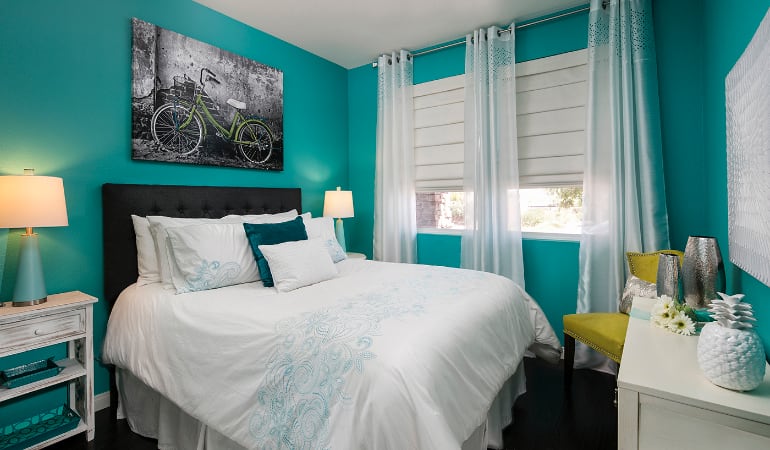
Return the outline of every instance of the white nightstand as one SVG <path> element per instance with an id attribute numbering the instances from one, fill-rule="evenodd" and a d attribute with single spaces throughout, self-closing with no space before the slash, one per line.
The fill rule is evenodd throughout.
<path id="1" fill-rule="evenodd" d="M 347 259 L 360 259 L 364 260 L 367 259 L 366 255 L 362 253 L 348 252 L 345 254 L 347 255 Z"/>
<path id="2" fill-rule="evenodd" d="M 699 336 L 681 336 L 650 325 L 649 321 L 630 317 L 618 378 L 618 446 L 619 450 L 640 449 L 676 449 L 689 448 L 702 450 L 730 448 L 751 449 L 770 449 L 770 368 L 767 368 L 764 382 L 754 391 L 742 393 L 718 387 L 707 380 L 697 364 L 696 347 Z"/>
<path id="3" fill-rule="evenodd" d="M 58 375 L 28 384 L 9 389 L 5 387 L 0 387 L 0 402 L 2 402 L 55 385 L 66 383 L 68 388 L 69 406 L 82 418 L 76 428 L 30 448 L 41 448 L 79 433 L 86 432 L 88 441 L 94 440 L 94 412 L 93 375 L 94 371 L 93 348 L 93 305 L 98 299 L 78 291 L 59 294 L 49 295 L 46 303 L 25 307 L 12 307 L 10 302 L 0 309 L 0 358 L 60 343 L 67 343 L 67 358 L 56 362 L 64 368 Z M 0 427 L 11 424 L 0 423 Z M 57 405 L 51 405 L 51 409 Z"/>

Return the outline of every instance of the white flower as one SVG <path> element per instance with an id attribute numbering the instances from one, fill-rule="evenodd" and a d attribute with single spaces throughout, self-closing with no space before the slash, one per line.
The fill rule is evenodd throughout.
<path id="1" fill-rule="evenodd" d="M 675 307 L 676 304 L 672 298 L 666 295 L 661 295 L 656 303 L 660 304 L 663 308 L 670 310 Z"/>
<path id="2" fill-rule="evenodd" d="M 691 319 L 682 311 L 677 311 L 673 316 L 668 323 L 667 328 L 671 331 L 683 335 L 689 336 L 695 333 L 695 325 Z"/>
<path id="3" fill-rule="evenodd" d="M 654 325 L 663 328 L 667 328 L 671 320 L 677 312 L 673 301 L 668 296 L 661 296 L 651 309 L 651 320 Z"/>

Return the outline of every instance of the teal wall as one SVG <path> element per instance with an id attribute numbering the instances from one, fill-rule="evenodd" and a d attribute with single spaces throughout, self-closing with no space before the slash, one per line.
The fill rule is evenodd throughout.
<path id="1" fill-rule="evenodd" d="M 18 174 L 26 167 L 35 167 L 38 174 L 60 176 L 65 180 L 70 227 L 39 230 L 49 292 L 79 289 L 98 297 L 102 296 L 102 269 L 100 185 L 111 182 L 302 187 L 304 209 L 320 214 L 324 190 L 339 185 L 354 190 L 356 217 L 345 220 L 350 250 L 372 254 L 377 72 L 369 64 L 349 71 L 188 0 L 115 2 L 42 0 L 6 3 L 0 19 L 0 59 L 2 66 L 0 121 L 0 174 Z M 130 17 L 136 17 L 284 70 L 285 170 L 281 173 L 132 161 L 130 157 Z M 726 260 L 729 292 L 744 292 L 755 307 L 766 349 L 770 343 L 770 289 L 728 263 L 725 137 L 724 78 L 745 47 L 770 4 L 770 0 L 743 3 L 740 8 L 720 0 L 684 0 L 677 2 L 653 0 L 666 182 L 672 248 L 683 249 L 689 234 L 717 235 Z M 556 331 L 560 330 L 561 315 L 575 311 L 578 243 L 526 239 L 523 245 L 527 289 L 540 303 Z M 517 30 L 517 61 L 528 60 L 586 47 L 587 13 Z M 463 45 L 416 58 L 415 83 L 463 73 Z M 418 258 L 421 263 L 459 267 L 459 236 L 422 234 L 418 236 Z M 0 297 L 7 300 L 13 288 L 19 233 L 11 232 Z M 95 313 L 97 355 L 106 329 L 106 305 L 101 301 Z M 97 364 L 96 393 L 107 391 L 107 372 Z M 59 348 L 40 353 L 30 359 L 62 354 Z M 0 360 L 0 368 L 11 366 L 18 360 Z M 38 408 L 40 397 L 35 400 L 23 402 Z"/>
<path id="2" fill-rule="evenodd" d="M 745 293 L 747 301 L 754 306 L 759 331 L 765 346 L 766 353 L 770 354 L 770 289 L 750 275 L 729 263 L 727 199 L 726 137 L 724 79 L 744 50 L 770 6 L 770 0 L 757 0 L 750 2 L 742 2 L 739 6 L 730 2 L 707 0 L 704 7 L 704 27 L 701 36 L 706 49 L 704 61 L 704 114 L 705 146 L 702 153 L 706 163 L 703 176 L 706 180 L 707 207 L 703 215 L 708 225 L 708 233 L 718 238 L 725 263 L 727 275 L 727 290 L 731 293 Z"/>
<path id="3" fill-rule="evenodd" d="M 356 217 L 350 220 L 348 243 L 350 249 L 372 255 L 377 96 L 377 69 L 368 64 L 349 71 L 348 78 L 350 156 L 349 160 L 350 186 L 355 194 Z M 578 269 L 578 243 L 525 239 L 523 246 L 526 289 L 541 305 L 554 328 L 560 332 L 562 314 L 575 313 Z M 516 61 L 525 61 L 586 48 L 588 14 L 584 12 L 564 18 L 516 30 Z M 417 57 L 414 63 L 414 83 L 420 83 L 464 73 L 465 44 Z M 418 263 L 460 267 L 460 237 L 456 235 L 419 234 L 417 240 Z"/>
<path id="4" fill-rule="evenodd" d="M 21 174 L 23 168 L 34 167 L 38 174 L 63 177 L 69 216 L 69 227 L 38 229 L 49 292 L 80 290 L 98 297 L 102 297 L 102 239 L 100 186 L 105 182 L 294 187 L 302 187 L 304 209 L 320 216 L 324 190 L 348 183 L 347 71 L 341 67 L 217 13 L 190 0 L 136 0 L 124 2 L 92 0 L 67 1 L 39 0 L 20 2 L 4 2 L 0 20 L 0 100 L 0 174 Z M 130 94 L 131 35 L 130 20 L 133 16 L 283 70 L 284 78 L 285 170 L 280 172 L 131 161 L 131 109 Z M 0 298 L 9 300 L 13 288 L 18 248 L 18 233 L 15 229 L 9 236 L 7 260 Z M 103 301 L 95 306 L 96 354 L 100 353 L 107 320 L 107 307 Z M 108 391 L 108 372 L 97 363 L 95 393 Z M 0 368 L 9 367 L 11 360 L 0 360 Z M 0 411 L 4 423 L 9 416 Z"/>

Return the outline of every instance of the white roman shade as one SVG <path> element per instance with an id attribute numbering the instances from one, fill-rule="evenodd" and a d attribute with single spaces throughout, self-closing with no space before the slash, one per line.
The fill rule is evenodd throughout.
<path id="1" fill-rule="evenodd" d="M 516 64 L 517 108 L 517 121 L 520 187 L 582 185 L 583 180 L 587 89 L 587 49 L 576 51 Z"/>
<path id="2" fill-rule="evenodd" d="M 585 141 L 585 109 L 587 94 L 587 49 L 576 51 L 516 64 L 518 146 L 520 187 L 557 186 L 582 185 Z M 414 85 L 415 159 L 415 186 L 417 191 L 463 191 L 464 131 L 464 74 Z"/>
<path id="3" fill-rule="evenodd" d="M 415 187 L 417 191 L 463 191 L 464 134 L 464 74 L 419 84 L 414 86 L 415 160 Z"/>

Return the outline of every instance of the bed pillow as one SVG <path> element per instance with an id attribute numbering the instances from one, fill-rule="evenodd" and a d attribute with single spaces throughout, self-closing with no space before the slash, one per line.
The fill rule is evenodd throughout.
<path id="1" fill-rule="evenodd" d="M 131 215 L 136 239 L 138 277 L 137 284 L 139 286 L 160 282 L 160 276 L 158 266 L 158 261 L 154 241 L 150 229 L 150 223 L 146 217 Z"/>
<path id="2" fill-rule="evenodd" d="M 248 222 L 261 223 L 264 219 L 271 218 L 283 218 L 284 222 L 286 220 L 292 219 L 298 216 L 298 213 L 296 209 L 292 209 L 292 210 L 284 212 L 272 214 L 244 215 L 228 215 L 222 218 L 225 219 L 240 219 L 244 222 Z M 311 213 L 307 213 L 308 215 Z"/>
<path id="3" fill-rule="evenodd" d="M 147 218 L 150 224 L 150 230 L 153 237 L 158 265 L 158 269 L 161 282 L 167 287 L 173 287 L 173 283 L 171 275 L 171 266 L 167 240 L 168 236 L 166 230 L 168 228 L 201 224 L 222 223 L 235 223 L 239 224 L 244 221 L 237 216 L 228 219 L 190 218 L 176 218 L 161 216 L 148 216 Z"/>
<path id="4" fill-rule="evenodd" d="M 220 219 L 200 218 L 175 218 L 160 216 L 148 216 L 147 218 L 150 224 L 150 230 L 153 237 L 158 263 L 158 269 L 161 282 L 167 287 L 174 287 L 172 277 L 172 272 L 169 251 L 167 242 L 168 236 L 166 232 L 166 228 L 201 224 L 224 223 L 230 223 L 241 224 L 245 221 L 253 223 L 273 223 L 282 222 L 296 216 L 296 209 L 285 213 L 257 215 L 244 216 L 234 215 L 227 216 Z"/>
<path id="5" fill-rule="evenodd" d="M 177 293 L 194 292 L 238 284 L 259 281 L 259 275 L 252 252 L 241 223 L 213 223 L 166 228 L 171 262 L 171 278 Z"/>
<path id="6" fill-rule="evenodd" d="M 279 292 L 286 292 L 333 278 L 337 275 L 337 270 L 327 250 L 325 243 L 322 239 L 307 239 L 309 240 L 292 241 L 274 245 L 259 245 L 258 247 L 269 264 L 275 286 Z"/>
<path id="7" fill-rule="evenodd" d="M 347 256 L 337 240 L 334 225 L 334 219 L 330 217 L 320 217 L 318 218 L 307 218 L 304 222 L 307 234 L 309 239 L 321 239 L 334 263 L 344 260 Z"/>
<path id="8" fill-rule="evenodd" d="M 259 248 L 260 245 L 273 245 L 291 241 L 307 240 L 307 235 L 302 217 L 298 217 L 293 220 L 281 223 L 261 224 L 244 223 L 243 225 L 257 265 L 264 286 L 269 287 L 274 286 L 269 264 Z"/>

